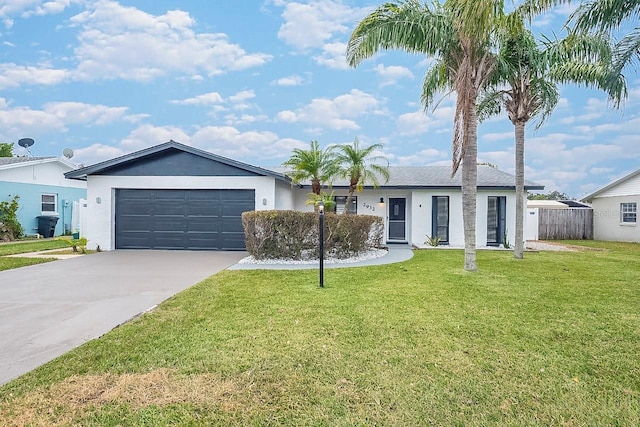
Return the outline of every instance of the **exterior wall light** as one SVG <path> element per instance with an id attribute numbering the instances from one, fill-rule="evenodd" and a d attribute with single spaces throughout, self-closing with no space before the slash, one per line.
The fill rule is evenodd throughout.
<path id="1" fill-rule="evenodd" d="M 380 197 L 379 203 L 382 204 L 384 204 L 384 198 L 382 197 Z"/>

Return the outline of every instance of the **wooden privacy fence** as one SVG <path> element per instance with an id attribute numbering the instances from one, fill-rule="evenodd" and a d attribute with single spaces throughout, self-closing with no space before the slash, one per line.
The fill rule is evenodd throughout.
<path id="1" fill-rule="evenodd" d="M 566 239 L 577 240 L 593 240 L 593 209 L 585 208 L 551 209 L 540 208 L 539 211 L 539 222 L 538 235 L 540 240 L 562 240 Z"/>

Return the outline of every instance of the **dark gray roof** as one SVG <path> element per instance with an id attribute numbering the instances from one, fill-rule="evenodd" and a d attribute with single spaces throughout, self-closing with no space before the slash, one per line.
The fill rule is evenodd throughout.
<path id="1" fill-rule="evenodd" d="M 451 175 L 451 166 L 389 166 L 390 178 L 388 182 L 379 181 L 380 188 L 461 188 L 461 170 L 453 178 Z M 478 188 L 486 188 L 515 189 L 515 176 L 492 167 L 484 165 L 479 165 L 478 169 L 477 184 Z M 530 181 L 525 181 L 525 189 L 530 190 L 540 190 L 545 189 L 543 185 Z M 348 180 L 337 179 L 333 182 L 332 187 L 337 188 L 348 187 Z M 302 187 L 308 187 L 311 183 L 304 183 Z M 373 188 L 370 184 L 364 188 Z"/>
<path id="2" fill-rule="evenodd" d="M 244 163 L 191 147 L 172 140 L 171 141 L 144 149 L 139 151 L 72 171 L 65 174 L 66 178 L 82 180 L 86 180 L 88 175 L 101 174 L 109 170 L 143 159 L 143 158 L 169 150 L 177 150 L 181 151 L 224 164 L 263 176 L 271 176 L 290 183 L 290 179 L 283 174 Z"/>
<path id="3" fill-rule="evenodd" d="M 29 162 L 49 159 L 56 158 L 54 157 L 0 157 L 0 166 Z"/>

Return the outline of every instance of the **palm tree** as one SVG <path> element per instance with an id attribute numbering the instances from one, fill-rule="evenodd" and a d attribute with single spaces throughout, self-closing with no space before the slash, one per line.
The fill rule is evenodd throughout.
<path id="1" fill-rule="evenodd" d="M 501 39 L 496 69 L 489 86 L 483 94 L 478 106 L 478 114 L 481 119 L 499 113 L 502 109 L 506 110 L 509 118 L 514 126 L 515 138 L 516 211 L 514 258 L 522 260 L 524 249 L 524 161 L 525 127 L 531 118 L 539 116 L 538 128 L 551 113 L 559 101 L 559 93 L 556 84 L 549 80 L 548 71 L 549 59 L 538 46 L 532 33 L 528 29 L 517 32 L 506 32 Z"/>
<path id="2" fill-rule="evenodd" d="M 355 139 L 352 145 L 347 144 L 337 146 L 337 163 L 340 167 L 340 171 L 338 175 L 349 180 L 349 186 L 348 195 L 346 200 L 344 213 L 349 213 L 352 199 L 355 192 L 360 192 L 367 183 L 371 183 L 374 187 L 379 187 L 379 178 L 384 178 L 386 183 L 390 176 L 388 167 L 388 163 L 384 157 L 372 154 L 375 150 L 383 148 L 383 144 L 374 144 L 367 147 L 360 147 L 358 138 Z M 378 164 L 386 161 L 386 165 Z"/>
<path id="3" fill-rule="evenodd" d="M 557 82 L 582 84 L 604 90 L 608 93 L 610 100 L 619 104 L 626 91 L 624 79 L 620 74 L 615 78 L 612 74 L 612 48 L 606 39 L 596 36 L 574 35 L 564 41 L 547 43 L 546 49 L 541 49 L 531 32 L 523 27 L 520 31 L 511 31 L 503 33 L 499 39 L 499 51 L 496 69 L 478 107 L 479 114 L 482 119 L 505 110 L 514 127 L 515 135 L 516 211 L 514 258 L 523 259 L 524 227 L 524 156 L 525 128 L 530 119 L 538 117 L 537 128 L 541 126 L 553 111 L 559 99 Z"/>
<path id="4" fill-rule="evenodd" d="M 637 19 L 640 14 L 640 0 L 590 0 L 583 3 L 568 19 L 575 24 L 574 30 L 578 32 L 587 32 L 594 30 L 599 33 L 609 33 L 620 28 L 627 22 L 635 22 L 636 26 L 615 45 L 615 60 L 612 75 L 614 79 L 621 74 L 622 70 L 632 62 L 640 60 L 640 28 L 637 24 Z"/>
<path id="5" fill-rule="evenodd" d="M 492 38 L 500 27 L 508 24 L 503 8 L 503 1 L 479 0 L 475 1 L 461 0 L 447 0 L 442 4 L 436 1 L 429 4 L 422 4 L 416 0 L 409 0 L 401 3 L 387 3 L 379 7 L 361 21 L 352 34 L 347 47 L 347 62 L 354 67 L 381 50 L 399 49 L 416 54 L 423 54 L 436 58 L 436 63 L 428 71 L 423 83 L 422 102 L 425 109 L 432 105 L 435 95 L 443 91 L 453 91 L 457 93 L 452 149 L 452 175 L 462 166 L 463 219 L 465 242 L 465 257 L 464 270 L 477 271 L 476 249 L 477 143 L 477 128 L 476 101 L 480 91 L 484 87 L 492 73 L 496 63 L 495 57 L 491 50 Z"/>
<path id="6" fill-rule="evenodd" d="M 311 181 L 312 194 L 320 195 L 323 184 L 331 181 L 338 171 L 335 152 L 331 146 L 321 150 L 318 141 L 311 140 L 309 150 L 299 149 L 294 149 L 290 158 L 282 164 L 290 170 L 286 174 L 291 178 L 294 183 L 299 184 L 307 180 Z"/>

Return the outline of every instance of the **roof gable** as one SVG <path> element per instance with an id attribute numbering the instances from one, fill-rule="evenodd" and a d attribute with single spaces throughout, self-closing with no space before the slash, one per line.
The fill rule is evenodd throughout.
<path id="1" fill-rule="evenodd" d="M 582 198 L 582 201 L 590 202 L 597 197 L 605 197 L 622 196 L 634 194 L 640 194 L 640 169 L 633 172 L 613 181 L 590 194 Z"/>
<path id="2" fill-rule="evenodd" d="M 271 171 L 246 164 L 178 143 L 174 141 L 169 142 L 152 147 L 114 159 L 76 170 L 65 175 L 67 178 L 84 179 L 89 175 L 132 176 L 269 176 L 288 181 L 284 175 Z"/>

